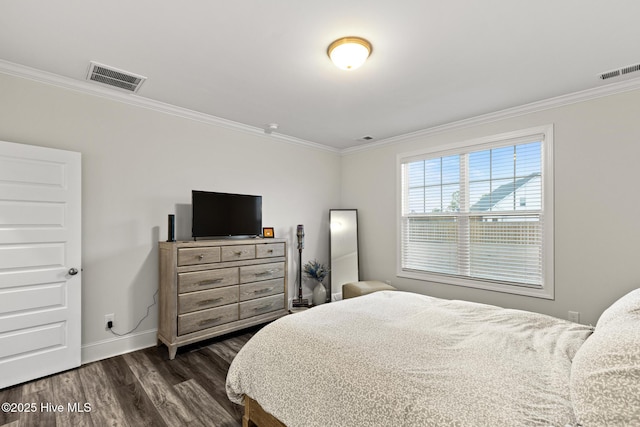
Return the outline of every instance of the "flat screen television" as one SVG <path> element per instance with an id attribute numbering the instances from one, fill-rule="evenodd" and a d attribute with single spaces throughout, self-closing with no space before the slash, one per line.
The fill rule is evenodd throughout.
<path id="1" fill-rule="evenodd" d="M 213 192 L 192 190 L 192 235 L 194 239 L 208 237 L 239 237 L 260 236 L 262 232 L 262 196 Z"/>

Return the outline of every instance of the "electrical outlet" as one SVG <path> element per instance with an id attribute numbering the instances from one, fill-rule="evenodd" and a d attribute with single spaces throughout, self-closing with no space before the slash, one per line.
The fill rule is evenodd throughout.
<path id="1" fill-rule="evenodd" d="M 112 326 L 113 327 L 115 316 L 112 312 L 111 314 L 107 314 L 104 316 L 104 320 L 105 330 L 109 330 L 110 329 L 108 325 L 110 321 Z"/>
<path id="2" fill-rule="evenodd" d="M 579 323 L 580 321 L 580 312 L 570 311 L 568 313 L 568 320 L 572 322 Z"/>

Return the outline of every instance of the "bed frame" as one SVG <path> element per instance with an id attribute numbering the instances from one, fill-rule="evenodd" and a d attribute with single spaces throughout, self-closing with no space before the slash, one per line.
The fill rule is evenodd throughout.
<path id="1" fill-rule="evenodd" d="M 285 425 L 272 415 L 265 411 L 258 402 L 246 395 L 245 396 L 244 401 L 245 411 L 242 420 L 242 427 L 286 427 Z"/>

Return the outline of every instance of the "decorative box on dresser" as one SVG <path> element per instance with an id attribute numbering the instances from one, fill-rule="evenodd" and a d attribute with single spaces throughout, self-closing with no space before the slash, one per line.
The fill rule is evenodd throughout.
<path id="1" fill-rule="evenodd" d="M 174 359 L 179 347 L 255 325 L 269 322 L 287 314 L 287 256 L 286 239 L 241 239 L 176 242 L 159 242 L 160 271 L 158 340 L 168 346 L 170 359 Z"/>

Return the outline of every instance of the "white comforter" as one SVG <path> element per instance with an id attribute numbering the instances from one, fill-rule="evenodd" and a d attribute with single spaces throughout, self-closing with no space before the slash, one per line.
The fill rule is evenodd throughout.
<path id="1" fill-rule="evenodd" d="M 576 351 L 591 332 L 591 328 L 540 314 L 460 301 L 443 300 L 410 293 L 385 291 L 321 306 L 279 319 L 260 330 L 242 349 L 232 363 L 227 378 L 227 393 L 232 402 L 241 403 L 244 393 L 258 401 L 264 409 L 290 427 L 339 426 L 516 426 L 522 425 L 562 426 L 575 424 L 569 389 L 571 361 Z"/>

